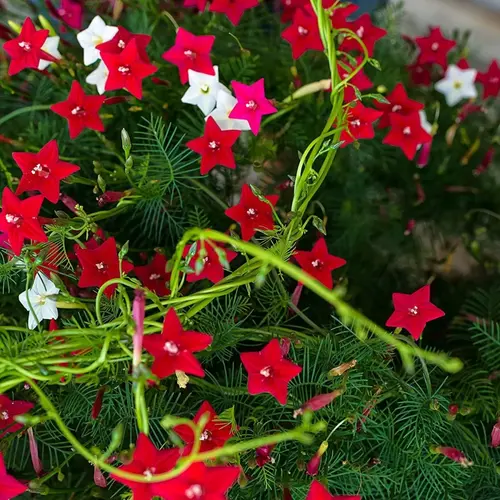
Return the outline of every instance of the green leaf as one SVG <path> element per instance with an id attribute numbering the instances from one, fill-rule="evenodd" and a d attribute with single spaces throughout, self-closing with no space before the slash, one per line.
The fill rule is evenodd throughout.
<path id="1" fill-rule="evenodd" d="M 325 227 L 321 218 L 317 216 L 313 216 L 312 219 L 313 226 L 320 231 L 322 234 L 327 235 Z"/>

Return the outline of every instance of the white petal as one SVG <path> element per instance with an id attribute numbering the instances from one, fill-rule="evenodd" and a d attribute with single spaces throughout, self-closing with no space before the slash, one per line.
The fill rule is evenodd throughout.
<path id="1" fill-rule="evenodd" d="M 31 291 L 37 294 L 42 296 L 53 295 L 57 295 L 60 291 L 48 277 L 44 273 L 39 272 L 36 276 Z"/>
<path id="2" fill-rule="evenodd" d="M 102 60 L 98 67 L 86 77 L 86 82 L 93 85 L 96 85 L 98 91 L 101 95 L 105 92 L 105 87 L 109 72 L 104 62 Z"/>
<path id="3" fill-rule="evenodd" d="M 43 305 L 41 307 L 41 313 L 42 319 L 57 319 L 58 317 L 58 311 L 56 303 L 56 301 L 52 299 L 47 299 Z"/>
<path id="4" fill-rule="evenodd" d="M 47 61 L 42 59 L 39 61 L 38 70 L 42 71 L 46 69 L 51 63 L 51 61 Z"/>
<path id="5" fill-rule="evenodd" d="M 198 88 L 193 87 L 189 87 L 187 91 L 185 93 L 181 100 L 184 103 L 196 105 L 198 100 L 198 99 L 202 98 Z"/>
<path id="6" fill-rule="evenodd" d="M 40 306 L 35 306 L 37 307 L 33 307 L 33 312 L 30 310 L 28 318 L 28 328 L 31 330 L 36 329 L 36 328 L 39 323 L 43 318 L 41 313 Z M 32 313 L 34 312 L 35 314 Z"/>
<path id="7" fill-rule="evenodd" d="M 26 310 L 29 310 L 28 299 L 28 293 L 25 291 L 19 295 L 19 300 L 20 302 Z"/>
<path id="8" fill-rule="evenodd" d="M 209 95 L 207 95 L 202 97 L 202 98 L 198 100 L 198 107 L 201 109 L 205 116 L 209 114 L 214 108 L 216 103 L 216 101 L 214 97 Z"/>

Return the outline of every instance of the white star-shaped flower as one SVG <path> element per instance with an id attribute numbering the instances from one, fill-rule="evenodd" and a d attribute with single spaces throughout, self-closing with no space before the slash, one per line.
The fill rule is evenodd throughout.
<path id="1" fill-rule="evenodd" d="M 58 319 L 58 312 L 56 304 L 56 297 L 60 291 L 43 273 L 39 272 L 35 278 L 32 288 L 20 294 L 19 299 L 22 305 L 29 311 L 28 326 L 29 329 L 35 329 L 40 322 L 45 319 Z"/>
<path id="2" fill-rule="evenodd" d="M 214 66 L 215 75 L 209 75 L 191 70 L 188 70 L 189 88 L 184 95 L 181 100 L 184 103 L 195 105 L 201 109 L 205 116 L 209 114 L 215 107 L 217 95 L 220 90 L 230 92 L 227 88 L 219 82 L 218 67 Z"/>
<path id="3" fill-rule="evenodd" d="M 96 85 L 98 93 L 102 95 L 105 91 L 105 87 L 107 79 L 109 74 L 109 70 L 103 61 L 100 61 L 99 66 L 92 72 L 87 76 L 85 81 L 89 84 Z"/>
<path id="4" fill-rule="evenodd" d="M 61 59 L 61 55 L 58 49 L 58 45 L 60 40 L 60 36 L 51 36 L 53 37 L 48 37 L 42 47 L 42 50 L 57 59 Z M 41 59 L 38 66 L 38 70 L 44 70 L 53 62 Z"/>
<path id="5" fill-rule="evenodd" d="M 448 105 L 453 106 L 460 102 L 463 98 L 473 98 L 477 97 L 477 90 L 474 84 L 477 73 L 477 70 L 473 69 L 461 69 L 455 65 L 449 65 L 446 71 L 445 78 L 436 83 L 435 88 L 437 91 L 443 94 Z"/>
<path id="6" fill-rule="evenodd" d="M 230 118 L 229 115 L 237 103 L 236 97 L 223 90 L 219 90 L 217 97 L 216 108 L 208 115 L 213 118 L 221 129 L 222 130 L 238 130 L 243 131 L 250 130 L 250 126 L 247 120 Z"/>
<path id="7" fill-rule="evenodd" d="M 100 59 L 100 51 L 95 47 L 98 45 L 111 40 L 118 31 L 118 28 L 113 26 L 107 26 L 100 16 L 96 16 L 91 22 L 88 28 L 78 33 L 77 36 L 78 41 L 84 51 L 84 64 L 87 66 Z"/>

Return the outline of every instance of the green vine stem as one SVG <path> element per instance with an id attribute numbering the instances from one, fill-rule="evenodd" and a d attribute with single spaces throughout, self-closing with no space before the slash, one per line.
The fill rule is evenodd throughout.
<path id="1" fill-rule="evenodd" d="M 0 125 L 2 125 L 11 119 L 16 117 L 17 116 L 25 113 L 37 111 L 48 110 L 50 109 L 51 105 L 33 105 L 35 106 L 31 106 L 20 108 L 0 118 Z"/>

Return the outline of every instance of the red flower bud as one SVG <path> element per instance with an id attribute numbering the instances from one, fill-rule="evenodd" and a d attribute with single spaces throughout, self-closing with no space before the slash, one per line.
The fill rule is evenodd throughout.
<path id="1" fill-rule="evenodd" d="M 405 230 L 404 233 L 405 236 L 409 236 L 412 233 L 416 223 L 415 219 L 410 219 L 408 222 Z"/>
<path id="2" fill-rule="evenodd" d="M 293 500 L 291 493 L 289 489 L 285 487 L 283 490 L 283 500 Z"/>
<path id="3" fill-rule="evenodd" d="M 107 487 L 107 483 L 105 478 L 103 474 L 97 465 L 94 465 L 94 483 L 101 488 L 105 488 Z"/>
<path id="4" fill-rule="evenodd" d="M 33 467 L 37 476 L 40 477 L 43 471 L 43 466 L 41 461 L 39 457 L 37 443 L 34 434 L 33 428 L 29 427 L 27 431 L 29 440 L 29 446 Z"/>
<path id="5" fill-rule="evenodd" d="M 491 434 L 491 446 L 495 448 L 499 446 L 500 446 L 500 418 L 494 426 L 493 426 Z"/>
<path id="6" fill-rule="evenodd" d="M 468 460 L 464 454 L 459 450 L 455 448 L 451 447 L 442 447 L 440 446 L 435 448 L 435 452 L 441 454 L 454 461 L 460 464 L 461 466 L 466 467 L 473 465 L 473 462 Z"/>
<path id="7" fill-rule="evenodd" d="M 450 404 L 448 408 L 449 414 L 452 415 L 456 415 L 458 413 L 459 409 L 458 405 L 454 404 Z"/>
<path id="8" fill-rule="evenodd" d="M 321 457 L 326 451 L 328 447 L 328 441 L 323 441 L 320 447 L 308 463 L 306 467 L 306 473 L 311 476 L 314 476 L 318 474 L 319 469 L 321 462 Z"/>
<path id="9" fill-rule="evenodd" d="M 62 203 L 72 212 L 76 214 L 77 214 L 77 212 L 76 208 L 78 204 L 74 199 L 69 196 L 65 194 L 61 193 L 59 198 Z"/>
<path id="10" fill-rule="evenodd" d="M 124 102 L 126 102 L 129 100 L 128 97 L 124 96 L 112 96 L 114 97 L 109 97 L 104 100 L 104 105 L 112 105 Z"/>
<path id="11" fill-rule="evenodd" d="M 426 167 L 429 161 L 432 144 L 432 140 L 421 145 L 420 153 L 416 162 L 417 166 L 420 168 Z"/>
<path id="12" fill-rule="evenodd" d="M 291 343 L 290 339 L 288 338 L 282 338 L 280 342 L 280 346 L 281 352 L 283 357 L 286 357 L 288 354 L 290 349 Z"/>
<path id="13" fill-rule="evenodd" d="M 152 77 L 151 80 L 155 85 L 161 85 L 169 87 L 171 87 L 171 83 L 169 81 L 156 77 Z"/>
<path id="14" fill-rule="evenodd" d="M 100 195 L 97 199 L 97 200 L 99 207 L 103 207 L 105 205 L 109 203 L 117 202 L 118 201 L 125 196 L 125 192 L 115 191 L 107 191 Z"/>
<path id="15" fill-rule="evenodd" d="M 100 413 L 102 406 L 103 397 L 106 390 L 106 389 L 105 385 L 99 389 L 97 393 L 96 398 L 92 407 L 91 413 L 91 417 L 94 421 L 95 420 L 97 419 Z"/>
<path id="16" fill-rule="evenodd" d="M 256 449 L 256 464 L 260 467 L 262 467 L 269 462 L 273 463 L 275 458 L 271 457 L 271 453 L 276 445 L 268 445 Z"/>
<path id="17" fill-rule="evenodd" d="M 294 417 L 295 419 L 298 415 L 302 415 L 306 410 L 316 411 L 326 406 L 343 393 L 344 392 L 343 388 L 332 392 L 315 396 L 302 405 L 300 408 L 294 411 Z"/>

